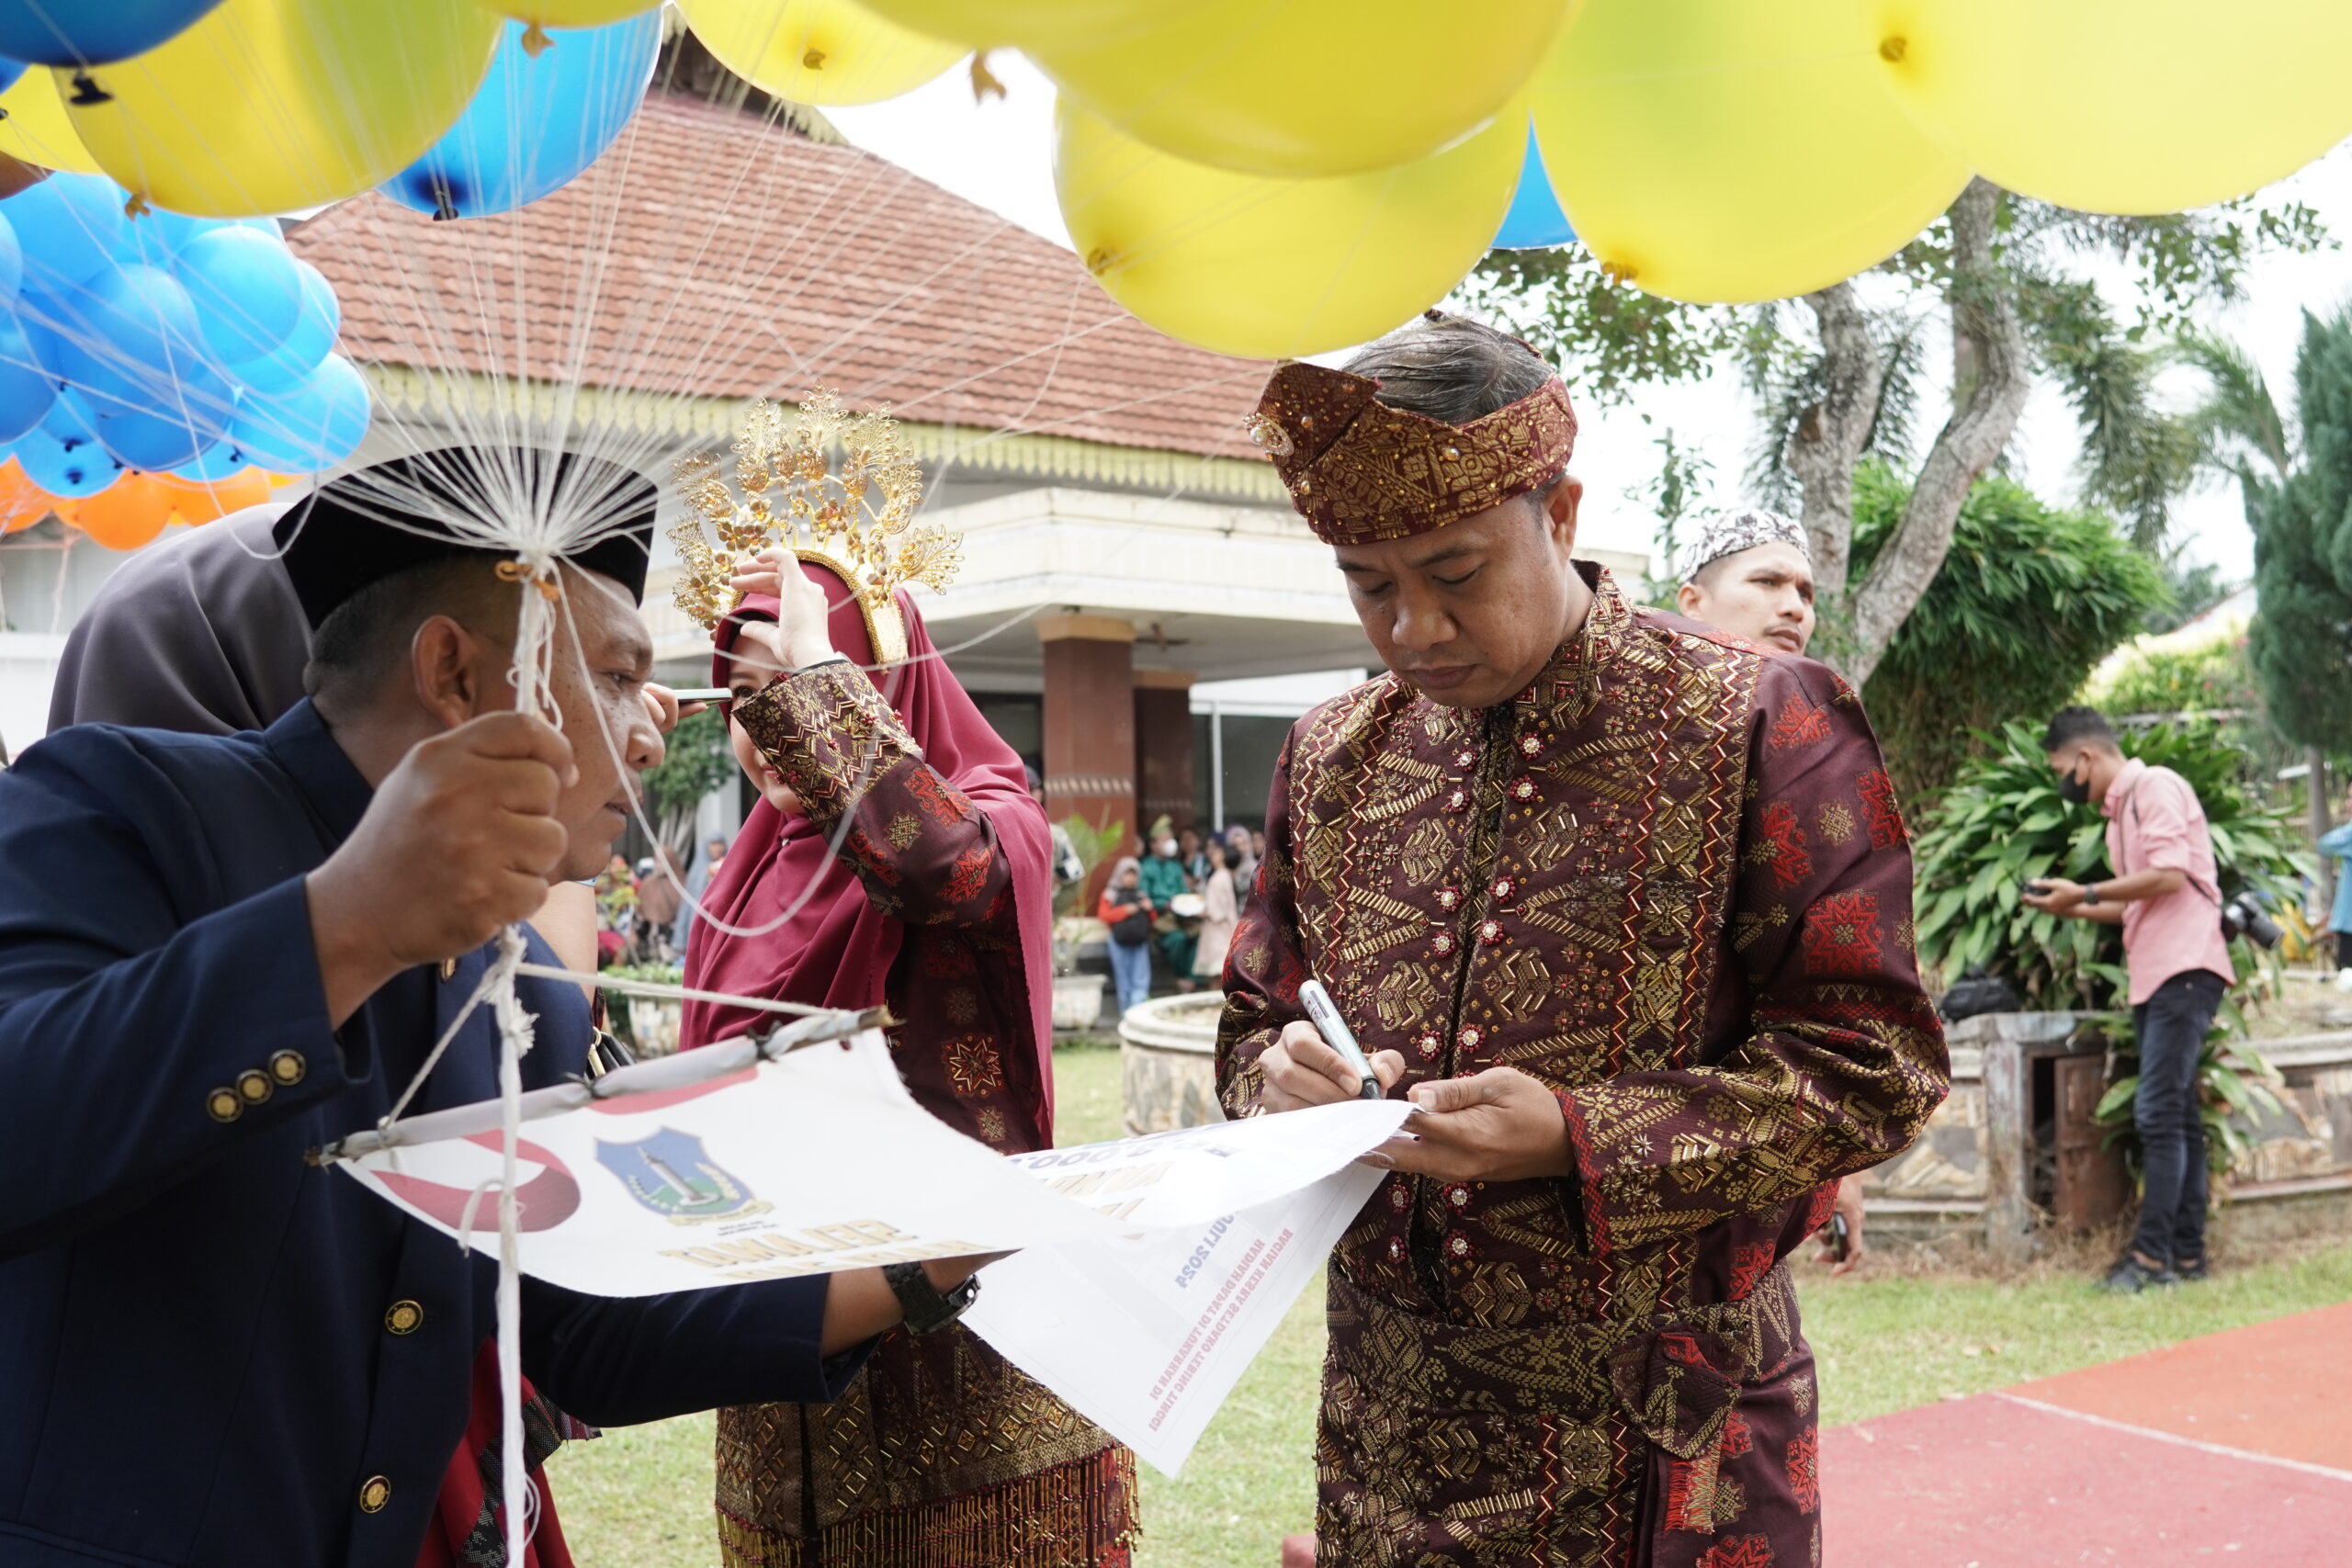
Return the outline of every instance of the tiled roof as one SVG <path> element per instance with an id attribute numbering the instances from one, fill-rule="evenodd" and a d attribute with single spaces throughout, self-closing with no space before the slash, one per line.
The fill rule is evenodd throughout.
<path id="1" fill-rule="evenodd" d="M 910 422 L 1046 434 L 1118 446 L 1225 457 L 1257 457 L 1240 428 L 1270 367 L 1183 345 L 1135 320 L 1109 299 L 1071 254 L 876 156 L 718 106 L 655 92 L 620 143 L 571 185 L 512 215 L 438 223 L 372 194 L 338 205 L 293 230 L 288 243 L 333 282 L 344 305 L 343 351 L 362 361 L 548 378 L 653 394 L 794 399 L 820 380 L 861 407 L 887 403 Z M 516 293 L 515 258 L 527 263 Z"/>

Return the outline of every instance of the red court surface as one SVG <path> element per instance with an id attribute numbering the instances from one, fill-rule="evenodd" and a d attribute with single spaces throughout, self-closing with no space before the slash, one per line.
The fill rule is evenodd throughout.
<path id="1" fill-rule="evenodd" d="M 2067 1374 L 1824 1431 L 1821 1442 L 1826 1568 L 2030 1568 L 2064 1564 L 2158 1564 L 2208 1560 L 2275 1568 L 2352 1566 L 2352 1422 L 2346 1422 L 2345 1392 L 2352 1367 L 2352 1303 L 2211 1336 Z"/>

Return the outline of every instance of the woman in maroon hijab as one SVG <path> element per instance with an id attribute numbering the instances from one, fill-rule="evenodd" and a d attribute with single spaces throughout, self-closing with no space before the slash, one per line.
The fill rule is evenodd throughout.
<path id="1" fill-rule="evenodd" d="M 746 595 L 717 632 L 713 682 L 730 686 L 729 737 L 762 797 L 711 883 L 684 961 L 690 987 L 846 1008 L 886 1003 L 901 1022 L 889 1032 L 897 1063 L 917 1101 L 956 1130 L 1008 1154 L 1051 1145 L 1049 829 L 1016 754 L 991 729 L 938 656 L 910 601 L 896 597 L 909 657 L 876 670 L 868 610 L 829 568 L 808 563 L 783 576 L 766 556 L 733 586 Z M 718 1502 L 723 1558 L 733 1568 L 1094 1567 L 1125 1562 L 1136 1523 L 1133 1457 L 956 1324 L 921 1336 L 894 1331 L 836 1404 L 724 1409 L 718 1426 Z M 681 1044 L 695 1047 L 748 1031 L 764 1017 L 727 1004 L 689 1003 Z"/>

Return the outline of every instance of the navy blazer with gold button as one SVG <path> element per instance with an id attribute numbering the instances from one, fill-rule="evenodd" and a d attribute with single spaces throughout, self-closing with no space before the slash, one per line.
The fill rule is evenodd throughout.
<path id="1" fill-rule="evenodd" d="M 479 979 L 489 952 L 397 976 L 337 1032 L 330 1029 L 301 881 L 358 824 L 371 792 L 308 702 L 262 733 L 214 738 L 87 725 L 32 746 L 0 780 L 0 1563 L 411 1568 L 468 1413 L 470 1362 L 492 1326 L 493 1266 L 305 1156 L 306 1151 L 380 1119 Z M 838 1393 L 856 1358 L 821 1358 L 822 1280 L 799 1280 L 623 1301 L 586 1297 L 526 1280 L 523 1370 L 552 1401 L 594 1424 L 627 1424 L 723 1404 L 825 1400 Z M 580 1073 L 592 1030 L 577 987 L 525 981 L 538 1043 L 523 1063 L 527 1088 Z M 478 1101 L 496 1094 L 494 1034 L 485 1010 L 469 1021 L 413 1109 Z"/>

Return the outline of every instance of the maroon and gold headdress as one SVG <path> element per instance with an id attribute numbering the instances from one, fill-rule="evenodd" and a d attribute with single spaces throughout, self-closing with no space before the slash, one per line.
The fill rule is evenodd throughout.
<path id="1" fill-rule="evenodd" d="M 1272 457 L 1298 511 L 1320 538 L 1334 545 L 1363 544 L 1430 532 L 1537 489 L 1561 471 L 1572 452 L 1577 426 L 1566 389 L 1557 378 L 1510 405 L 1459 426 L 1376 402 L 1379 381 L 1297 361 L 1277 368 L 1248 425 L 1251 438 Z"/>

